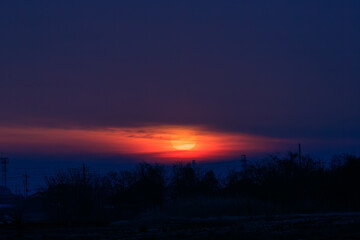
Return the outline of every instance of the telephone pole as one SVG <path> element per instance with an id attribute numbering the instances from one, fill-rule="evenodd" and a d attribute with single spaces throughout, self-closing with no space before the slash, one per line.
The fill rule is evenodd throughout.
<path id="1" fill-rule="evenodd" d="M 83 184 L 86 185 L 86 167 L 84 162 L 83 164 L 83 169 L 82 167 L 83 173 Z"/>
<path id="2" fill-rule="evenodd" d="M 7 183 L 7 164 L 9 163 L 9 159 L 2 156 L 2 153 L 0 153 L 0 163 L 2 166 L 2 184 L 6 189 Z"/>
<path id="3" fill-rule="evenodd" d="M 243 171 L 244 170 L 247 168 L 247 158 L 245 154 L 242 154 L 240 159 L 241 163 L 241 167 Z"/>
<path id="4" fill-rule="evenodd" d="M 302 162 L 301 149 L 301 144 L 299 144 L 299 153 L 298 151 L 299 157 L 299 166 L 301 167 L 302 166 Z"/>
<path id="5" fill-rule="evenodd" d="M 28 175 L 26 172 L 24 175 L 24 195 L 26 199 L 28 196 Z"/>

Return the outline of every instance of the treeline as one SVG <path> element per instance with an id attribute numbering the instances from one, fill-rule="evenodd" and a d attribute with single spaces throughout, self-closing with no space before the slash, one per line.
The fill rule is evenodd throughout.
<path id="1" fill-rule="evenodd" d="M 360 211 L 360 190 L 358 186 L 360 179 L 360 158 L 352 155 L 335 156 L 325 164 L 310 157 L 303 157 L 300 162 L 297 154 L 290 153 L 285 157 L 271 156 L 261 160 L 243 162 L 241 170 L 237 171 L 230 171 L 223 177 L 219 178 L 210 170 L 205 170 L 200 167 L 189 164 L 179 164 L 168 167 L 144 163 L 138 164 L 136 168 L 130 171 L 110 172 L 104 176 L 89 175 L 82 169 L 68 170 L 60 172 L 55 176 L 46 178 L 47 186 L 37 197 L 35 201 L 42 201 L 42 205 L 48 218 L 57 221 L 104 221 L 133 218 L 143 214 L 187 215 L 191 216 L 276 214 L 285 213 L 338 211 Z"/>

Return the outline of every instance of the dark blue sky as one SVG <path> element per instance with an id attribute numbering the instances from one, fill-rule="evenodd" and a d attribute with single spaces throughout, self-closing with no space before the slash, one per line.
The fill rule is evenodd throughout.
<path id="1" fill-rule="evenodd" d="M 360 43 L 360 1 L 264 1 L 87 1 L 0 1 L 0 126 L 44 126 L 94 128 L 119 127 L 146 124 L 200 124 L 224 131 L 249 133 L 281 138 L 332 139 L 341 142 L 355 143 L 360 141 Z"/>
<path id="2" fill-rule="evenodd" d="M 65 167 L 79 167 L 84 159 L 88 165 L 99 172 L 128 167 L 132 160 L 122 156 L 106 157 L 99 155 L 48 155 L 11 151 L 6 148 L 6 139 L 11 139 L 9 146 L 16 145 L 16 134 L 8 136 L 5 130 L 8 126 L 13 130 L 24 126 L 87 129 L 123 128 L 137 126 L 178 124 L 183 125 L 204 125 L 211 129 L 232 134 L 247 133 L 283 139 L 296 139 L 288 144 L 294 148 L 282 150 L 296 150 L 298 139 L 303 145 L 304 153 L 314 153 L 317 158 L 344 151 L 359 152 L 360 140 L 360 6 L 359 0 L 289 1 L 266 0 L 236 1 L 110 1 L 91 0 L 79 1 L 23 1 L 0 1 L 0 140 L 0 149 L 10 158 L 9 173 L 9 184 L 13 190 L 22 183 L 24 171 L 30 174 L 30 188 L 33 190 L 43 183 L 43 177 Z M 24 142 L 32 143 L 30 136 Z"/>

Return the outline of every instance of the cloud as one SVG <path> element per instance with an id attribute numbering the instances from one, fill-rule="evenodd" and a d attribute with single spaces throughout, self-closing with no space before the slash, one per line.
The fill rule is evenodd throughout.
<path id="1" fill-rule="evenodd" d="M 178 125 L 190 127 L 199 124 L 224 132 L 243 133 L 280 138 L 313 138 L 360 139 L 360 112 L 356 103 L 360 101 L 360 90 L 359 51 L 360 33 L 355 26 L 359 25 L 358 4 L 352 1 L 327 3 L 282 1 L 277 3 L 262 1 L 262 3 L 237 1 L 231 3 L 182 1 L 178 3 L 163 0 L 157 4 L 110 1 L 103 3 L 89 1 L 85 3 L 43 2 L 37 4 L 0 2 L 0 15 L 4 17 L 0 24 L 1 33 L 0 46 L 0 93 L 1 126 L 82 129 L 121 129 L 132 132 L 139 126 L 149 126 Z M 143 138 L 159 138 L 150 131 L 149 135 L 143 134 Z"/>
<path id="2" fill-rule="evenodd" d="M 171 161 L 185 159 L 196 159 L 200 160 L 223 159 L 233 158 L 245 154 L 256 154 L 281 148 L 290 143 L 291 141 L 244 134 L 215 131 L 197 126 L 164 125 L 162 126 L 147 126 L 128 128 L 94 129 L 62 129 L 58 128 L 4 127 L 0 127 L 0 145 L 8 152 L 32 154 L 90 154 L 129 156 L 135 159 L 140 156 L 145 159 L 138 160 Z M 191 140 L 195 147 L 190 150 L 178 150 L 172 146 L 172 142 L 186 142 L 186 138 Z"/>

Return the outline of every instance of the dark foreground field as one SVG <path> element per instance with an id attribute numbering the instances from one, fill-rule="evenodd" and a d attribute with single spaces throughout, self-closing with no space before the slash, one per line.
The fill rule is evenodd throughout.
<path id="1" fill-rule="evenodd" d="M 47 178 L 47 187 L 35 194 L 28 197 L 18 196 L 8 193 L 8 207 L 2 214 L 5 224 L 0 224 L 0 236 L 4 239 L 135 239 L 314 239 L 360 239 L 360 191 L 356 183 L 360 182 L 360 157 L 346 155 L 336 156 L 328 167 L 308 157 L 299 159 L 296 154 L 289 153 L 287 157 L 281 158 L 274 156 L 254 162 L 244 162 L 240 171 L 231 171 L 225 176 L 219 177 L 211 170 L 202 169 L 193 164 L 175 165 L 170 168 L 164 166 L 141 163 L 132 171 L 111 172 L 104 176 L 91 175 L 80 169 L 72 169 L 59 173 L 55 176 Z M 39 222 L 48 224 L 34 224 Z"/>
<path id="2" fill-rule="evenodd" d="M 105 239 L 103 240 L 112 239 L 318 239 L 360 239 L 360 213 L 332 213 L 330 214 L 293 215 L 266 217 L 233 217 L 197 219 L 177 218 L 168 219 L 158 218 L 143 218 L 143 220 L 115 222 L 105 225 L 95 225 L 61 226 L 27 225 L 22 228 L 22 236 L 19 236 L 19 229 L 14 226 L 1 226 L 1 239 L 72 239 Z"/>

